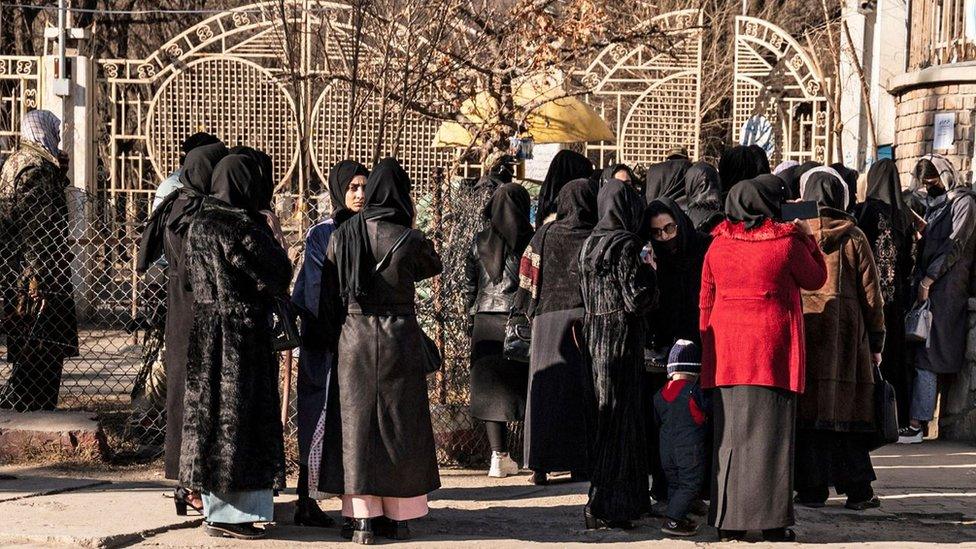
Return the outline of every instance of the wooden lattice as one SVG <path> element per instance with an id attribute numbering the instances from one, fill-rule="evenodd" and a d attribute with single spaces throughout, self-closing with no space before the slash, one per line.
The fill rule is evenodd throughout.
<path id="1" fill-rule="evenodd" d="M 692 156 L 697 157 L 700 129 L 702 18 L 700 10 L 689 9 L 662 14 L 651 21 L 666 33 L 655 43 L 630 47 L 620 44 L 609 45 L 582 71 L 576 75 L 591 92 L 586 99 L 611 126 L 617 137 L 616 142 L 587 143 L 586 150 L 589 157 L 602 166 L 618 161 L 646 165 L 663 160 L 668 149 L 678 146 L 686 147 Z"/>
<path id="2" fill-rule="evenodd" d="M 735 140 L 740 141 L 742 129 L 751 117 L 763 116 L 772 124 L 775 150 L 770 159 L 774 164 L 784 160 L 829 162 L 831 158 L 831 145 L 830 120 L 833 115 L 829 101 L 825 94 L 827 87 L 820 72 L 806 51 L 784 30 L 766 21 L 740 15 L 736 20 L 736 34 L 733 130 Z"/>

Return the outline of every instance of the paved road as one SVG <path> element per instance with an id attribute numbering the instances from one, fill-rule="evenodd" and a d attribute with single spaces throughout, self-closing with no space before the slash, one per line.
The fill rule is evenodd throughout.
<path id="1" fill-rule="evenodd" d="M 350 547 L 334 529 L 312 530 L 291 525 L 294 495 L 282 495 L 275 504 L 279 523 L 273 526 L 271 538 L 255 544 L 207 537 L 199 526 L 200 517 L 177 518 L 163 493 L 166 486 L 155 469 L 111 471 L 72 471 L 68 480 L 64 470 L 0 468 L 0 473 L 11 473 L 19 478 L 0 482 L 0 544 L 169 547 L 281 547 L 314 544 L 318 547 Z M 879 479 L 875 486 L 884 503 L 881 509 L 858 513 L 843 509 L 843 498 L 833 498 L 824 510 L 798 509 L 797 531 L 802 543 L 843 546 L 912 547 L 938 543 L 976 547 L 976 447 L 955 443 L 936 442 L 913 446 L 892 446 L 879 450 L 873 457 Z M 659 535 L 660 519 L 648 519 L 630 532 L 603 531 L 587 532 L 581 527 L 586 485 L 564 483 L 539 488 L 528 484 L 528 474 L 500 480 L 486 478 L 481 471 L 443 470 L 443 487 L 432 496 L 432 514 L 413 525 L 415 540 L 396 544 L 405 547 L 462 547 L 495 549 L 534 546 L 564 547 L 579 544 L 610 543 L 692 547 L 717 541 L 714 529 L 706 528 L 692 540 L 679 543 Z M 333 500 L 324 505 L 334 516 L 339 504 Z"/>

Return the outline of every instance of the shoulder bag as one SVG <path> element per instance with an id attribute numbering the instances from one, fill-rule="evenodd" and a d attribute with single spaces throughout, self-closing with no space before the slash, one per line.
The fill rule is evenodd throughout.
<path id="1" fill-rule="evenodd" d="M 875 415 L 876 431 L 869 449 L 874 450 L 885 445 L 897 442 L 899 437 L 899 431 L 896 396 L 893 386 L 883 378 L 879 366 L 874 366 L 875 392 Z"/>

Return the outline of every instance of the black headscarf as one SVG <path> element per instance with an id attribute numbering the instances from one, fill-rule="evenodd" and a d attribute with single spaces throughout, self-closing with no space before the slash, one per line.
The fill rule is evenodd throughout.
<path id="1" fill-rule="evenodd" d="M 800 198 L 800 181 L 803 174 L 812 169 L 821 165 L 815 162 L 807 162 L 802 164 L 798 164 L 785 169 L 776 175 L 782 179 L 786 185 L 788 193 L 788 199 L 792 200 Z"/>
<path id="2" fill-rule="evenodd" d="M 725 150 L 721 155 L 719 163 L 719 171 L 723 196 L 727 196 L 735 185 L 742 181 L 754 178 L 759 175 L 753 156 L 748 147 L 739 145 Z"/>
<path id="3" fill-rule="evenodd" d="M 595 239 L 595 243 L 586 256 L 586 263 L 595 271 L 603 270 L 622 246 L 630 241 L 642 242 L 643 238 L 640 234 L 644 219 L 645 202 L 631 187 L 618 180 L 610 180 L 599 190 L 597 202 L 598 206 L 599 220 L 589 238 Z"/>
<path id="4" fill-rule="evenodd" d="M 259 175 L 260 169 L 254 161 L 249 156 L 241 154 L 230 154 L 221 160 L 214 169 L 212 180 L 212 197 L 236 208 L 242 209 L 252 216 L 257 216 L 261 206 L 261 201 L 264 195 Z"/>
<path id="5" fill-rule="evenodd" d="M 191 151 L 202 146 L 220 143 L 222 142 L 214 135 L 204 132 L 198 132 L 188 137 L 181 145 L 181 150 L 182 154 L 181 159 L 181 165 L 183 165 L 186 155 Z"/>
<path id="6" fill-rule="evenodd" d="M 759 174 L 767 174 L 771 173 L 771 170 L 767 153 L 761 146 L 754 144 L 747 146 L 748 151 L 748 155 L 755 170 Z"/>
<path id="7" fill-rule="evenodd" d="M 810 174 L 805 185 L 802 199 L 808 201 L 815 201 L 820 206 L 831 208 L 837 210 L 844 211 L 848 198 L 848 191 L 847 186 L 844 181 L 839 179 L 834 175 L 828 172 L 822 171 L 818 171 Z"/>
<path id="8" fill-rule="evenodd" d="M 163 253 L 164 234 L 167 228 L 183 236 L 194 216 L 198 213 L 207 197 L 211 194 L 211 180 L 214 169 L 218 162 L 228 154 L 226 147 L 220 142 L 214 144 L 197 147 L 187 154 L 179 178 L 181 187 L 167 196 L 153 212 L 142 234 L 136 265 L 138 272 L 145 272 Z"/>
<path id="9" fill-rule="evenodd" d="M 911 226 L 910 214 L 904 200 L 904 194 L 902 190 L 899 173 L 895 161 L 886 158 L 873 163 L 868 172 L 866 196 L 866 200 L 876 200 L 885 204 L 889 209 L 890 218 L 894 230 L 904 236 Z"/>
<path id="10" fill-rule="evenodd" d="M 645 198 L 647 203 L 659 198 L 667 197 L 682 203 L 685 198 L 685 176 L 692 163 L 685 157 L 678 157 L 649 166 L 646 175 Z"/>
<path id="11" fill-rule="evenodd" d="M 334 165 L 329 173 L 328 187 L 332 204 L 332 218 L 337 228 L 356 213 L 346 208 L 345 197 L 352 180 L 358 176 L 369 177 L 369 170 L 361 164 L 352 160 L 343 160 Z"/>
<path id="12" fill-rule="evenodd" d="M 849 209 L 853 207 L 857 202 L 858 181 L 859 175 L 857 171 L 846 167 L 843 163 L 834 163 L 829 166 L 839 173 L 846 184 L 847 185 Z"/>
<path id="13" fill-rule="evenodd" d="M 260 210 L 272 211 L 273 207 L 272 203 L 275 186 L 273 171 L 273 162 L 270 156 L 262 151 L 246 146 L 236 146 L 229 150 L 229 154 L 238 154 L 246 156 L 250 158 L 254 164 L 257 170 L 255 175 L 258 185 Z"/>
<path id="14" fill-rule="evenodd" d="M 582 155 L 570 150 L 561 150 L 554 157 L 544 180 L 539 194 L 535 220 L 536 230 L 544 224 L 546 218 L 557 209 L 555 205 L 556 198 L 564 185 L 570 181 L 580 178 L 588 178 L 593 174 L 594 170 L 592 162 Z"/>
<path id="15" fill-rule="evenodd" d="M 375 257 L 369 240 L 367 222 L 383 221 L 399 225 L 409 229 L 413 224 L 415 212 L 410 193 L 412 185 L 408 175 L 397 160 L 393 158 L 387 158 L 380 161 L 373 169 L 368 179 L 365 191 L 366 197 L 366 205 L 362 211 L 353 216 L 336 231 L 333 236 L 336 240 L 335 254 L 341 291 L 343 295 L 358 299 L 364 297 L 369 292 L 369 284 L 378 261 Z"/>
<path id="16" fill-rule="evenodd" d="M 660 198 L 650 203 L 647 207 L 645 218 L 649 224 L 652 217 L 663 214 L 668 214 L 674 219 L 678 231 L 674 239 L 677 245 L 672 249 L 667 245 L 652 238 L 651 243 L 657 256 L 679 256 L 685 253 L 697 232 L 690 218 L 680 207 L 676 202 L 668 198 Z"/>
<path id="17" fill-rule="evenodd" d="M 478 241 L 478 251 L 491 281 L 496 284 L 501 281 L 507 256 L 511 254 L 521 256 L 533 235 L 533 228 L 529 220 L 531 205 L 531 199 L 527 191 L 522 185 L 515 183 L 507 183 L 497 189 L 482 213 L 490 221 L 490 226 L 482 232 Z"/>
<path id="18" fill-rule="evenodd" d="M 782 216 L 782 205 L 787 195 L 785 184 L 779 177 L 768 174 L 742 181 L 735 185 L 730 192 L 726 200 L 726 213 L 729 221 L 736 223 L 744 223 L 748 230 L 757 228 L 767 220 L 780 221 Z"/>
<path id="19" fill-rule="evenodd" d="M 685 191 L 687 203 L 687 213 L 696 228 L 707 224 L 715 218 L 724 214 L 719 174 L 715 168 L 706 162 L 695 162 L 688 170 L 685 175 Z"/>
<path id="20" fill-rule="evenodd" d="M 591 231 L 599 219 L 597 207 L 597 187 L 590 179 L 582 178 L 567 183 L 560 192 L 557 198 L 557 219 L 556 223 L 560 227 L 571 231 L 576 230 Z"/>
<path id="21" fill-rule="evenodd" d="M 619 171 L 626 171 L 629 177 L 631 186 L 636 187 L 638 183 L 636 179 L 636 176 L 628 165 L 619 163 L 607 166 L 600 174 L 599 186 L 601 186 L 611 179 L 614 179 L 614 175 Z"/>

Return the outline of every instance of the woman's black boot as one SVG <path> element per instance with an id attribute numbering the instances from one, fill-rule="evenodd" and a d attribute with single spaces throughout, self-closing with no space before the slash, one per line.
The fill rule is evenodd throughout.
<path id="1" fill-rule="evenodd" d="M 388 539 L 395 540 L 405 540 L 410 539 L 409 521 L 400 521 L 390 519 L 384 516 L 374 519 L 374 528 L 376 533 Z"/>
<path id="2" fill-rule="evenodd" d="M 368 518 L 366 519 L 354 519 L 352 537 L 352 541 L 358 544 L 369 545 L 374 544 L 375 538 L 373 528 L 373 520 Z"/>
<path id="3" fill-rule="evenodd" d="M 543 486 L 544 485 L 548 485 L 548 480 L 547 473 L 542 471 L 533 470 L 533 473 L 530 482 L 535 485 Z"/>
<path id="4" fill-rule="evenodd" d="M 590 507 L 584 507 L 584 517 L 586 529 L 590 530 L 603 529 L 610 527 L 608 522 L 602 519 L 593 516 L 589 508 Z"/>
<path id="5" fill-rule="evenodd" d="M 315 501 L 310 498 L 299 498 L 296 504 L 296 510 L 294 520 L 294 524 L 298 526 L 321 527 L 333 527 L 336 521 L 320 509 Z"/>

